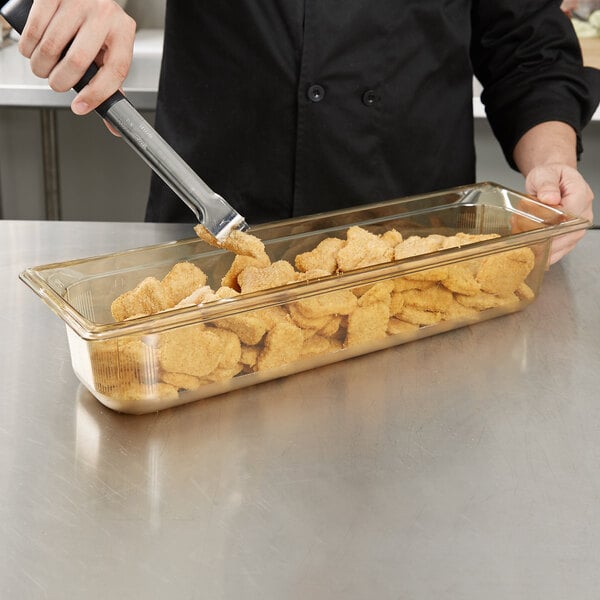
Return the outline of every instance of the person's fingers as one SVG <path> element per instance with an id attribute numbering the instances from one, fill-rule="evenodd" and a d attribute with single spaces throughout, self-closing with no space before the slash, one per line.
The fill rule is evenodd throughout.
<path id="1" fill-rule="evenodd" d="M 105 48 L 102 55 L 102 63 L 97 73 L 90 82 L 75 98 L 72 103 L 72 110 L 77 114 L 84 114 L 94 109 L 121 86 L 127 75 L 130 67 L 135 36 L 135 23 L 132 19 L 130 23 L 125 23 L 120 27 L 110 32 L 105 41 Z"/>
<path id="2" fill-rule="evenodd" d="M 20 52 L 27 58 L 32 58 L 30 57 L 42 38 L 46 29 L 58 7 L 60 1 L 56 0 L 48 0 L 44 2 L 34 2 L 32 6 L 24 28 L 20 38 L 18 47 Z"/>
<path id="3" fill-rule="evenodd" d="M 550 168 L 536 168 L 531 171 L 527 177 L 525 183 L 527 193 L 535 196 L 542 202 L 551 205 L 556 205 L 560 203 L 562 196 L 560 186 L 560 173 Z"/>

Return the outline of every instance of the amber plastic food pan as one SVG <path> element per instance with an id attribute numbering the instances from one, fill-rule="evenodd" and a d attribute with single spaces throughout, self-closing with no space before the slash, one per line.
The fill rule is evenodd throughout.
<path id="1" fill-rule="evenodd" d="M 189 261 L 208 274 L 208 285 L 217 290 L 235 255 L 193 238 L 111 254 L 29 268 L 19 276 L 65 322 L 73 369 L 84 386 L 102 403 L 117 411 L 138 414 L 164 409 L 299 372 L 521 310 L 539 294 L 553 237 L 589 227 L 589 222 L 544 205 L 527 196 L 491 183 L 483 183 L 254 227 L 251 232 L 262 240 L 271 261 L 287 261 L 294 266 L 296 256 L 313 250 L 326 238 L 346 239 L 349 228 L 359 227 L 380 239 L 398 239 L 398 232 L 406 244 L 437 239 L 437 249 L 411 256 L 396 252 L 384 262 L 199 305 L 189 306 L 115 322 L 111 314 L 111 302 L 149 277 L 163 278 L 177 262 Z M 495 235 L 469 244 L 459 240 L 490 234 Z"/>

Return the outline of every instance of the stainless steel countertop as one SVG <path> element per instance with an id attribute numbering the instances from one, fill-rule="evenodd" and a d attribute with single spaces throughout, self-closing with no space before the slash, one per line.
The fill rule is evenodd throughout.
<path id="1" fill-rule="evenodd" d="M 574 252 L 547 272 L 540 297 L 523 312 L 146 417 L 120 415 L 105 408 L 80 387 L 71 369 L 63 323 L 16 276 L 25 267 L 190 236 L 190 225 L 0 221 L 0 374 L 0 597 L 8 599 L 126 599 L 183 598 L 236 599 L 389 599 L 532 600 L 597 599 L 600 582 L 600 231 L 590 231 Z"/>
<path id="2" fill-rule="evenodd" d="M 16 42 L 0 49 L 0 106 L 13 107 L 68 108 L 74 96 L 74 92 L 57 93 L 50 88 L 45 80 L 37 77 L 31 72 L 29 62 L 20 55 Z M 163 30 L 141 29 L 136 35 L 132 64 L 127 78 L 124 83 L 123 88 L 130 101 L 138 110 L 155 110 L 162 52 Z"/>

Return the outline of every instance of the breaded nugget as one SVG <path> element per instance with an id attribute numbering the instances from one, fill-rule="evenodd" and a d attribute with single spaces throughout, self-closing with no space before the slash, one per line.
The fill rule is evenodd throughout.
<path id="1" fill-rule="evenodd" d="M 394 282 L 394 288 L 395 292 L 402 292 L 408 290 L 415 289 L 424 290 L 436 285 L 436 281 L 424 280 L 413 279 L 411 280 L 406 278 L 406 276 L 402 276 L 393 280 Z"/>
<path id="2" fill-rule="evenodd" d="M 442 318 L 442 313 L 420 309 L 414 306 L 409 305 L 405 305 L 402 311 L 398 316 L 401 320 L 418 325 L 423 326 L 432 325 L 438 323 Z"/>
<path id="3" fill-rule="evenodd" d="M 444 236 L 433 234 L 425 237 L 417 236 L 411 236 L 403 241 L 394 248 L 394 259 L 398 260 L 437 251 L 441 248 L 444 240 Z"/>
<path id="4" fill-rule="evenodd" d="M 160 281 L 154 277 L 147 277 L 132 290 L 122 294 L 113 301 L 111 305 L 111 311 L 113 318 L 117 321 L 122 321 L 135 316 L 144 316 L 154 314 L 170 307 L 170 300 Z"/>
<path id="5" fill-rule="evenodd" d="M 401 313 L 403 309 L 405 304 L 404 299 L 403 292 L 398 292 L 394 291 L 391 295 L 390 300 L 390 315 L 395 316 Z"/>
<path id="6" fill-rule="evenodd" d="M 270 263 L 270 258 L 265 254 L 261 257 L 256 257 L 240 255 L 236 255 L 228 271 L 223 277 L 221 281 L 221 285 L 240 291 L 238 279 L 239 274 L 246 268 L 250 266 L 259 267 L 267 267 Z"/>
<path id="7" fill-rule="evenodd" d="M 357 305 L 357 297 L 349 290 L 338 290 L 299 300 L 294 304 L 306 317 L 316 319 L 330 315 L 346 315 L 351 313 Z"/>
<path id="8" fill-rule="evenodd" d="M 299 271 L 306 272 L 318 269 L 326 271 L 329 275 L 335 273 L 337 269 L 337 253 L 346 243 L 346 241 L 338 238 L 326 238 L 319 243 L 312 251 L 302 253 L 297 255 L 295 259 L 295 266 Z"/>
<path id="9" fill-rule="evenodd" d="M 446 237 L 441 248 L 446 249 L 460 247 L 474 243 L 500 237 L 500 235 L 496 233 L 486 234 L 469 234 L 461 232 L 454 235 Z"/>
<path id="10" fill-rule="evenodd" d="M 241 352 L 240 361 L 246 371 L 250 370 L 256 365 L 260 352 L 260 348 L 253 346 L 241 345 Z"/>
<path id="11" fill-rule="evenodd" d="M 286 261 L 278 261 L 262 268 L 251 266 L 245 268 L 238 276 L 238 281 L 242 293 L 248 293 L 256 291 L 269 289 L 285 285 L 296 281 L 296 273 L 292 265 Z"/>
<path id="12" fill-rule="evenodd" d="M 519 285 L 519 286 L 515 292 L 517 296 L 523 300 L 533 300 L 535 296 L 534 291 L 524 282 Z"/>
<path id="13" fill-rule="evenodd" d="M 394 250 L 383 240 L 378 236 L 358 226 L 352 226 L 347 231 L 347 243 L 337 252 L 337 261 L 338 269 L 343 272 L 391 261 L 394 255 Z"/>
<path id="14" fill-rule="evenodd" d="M 437 267 L 423 270 L 408 274 L 404 276 L 407 280 L 411 281 L 428 281 L 437 282 L 444 281 L 448 276 L 448 269 L 445 265 L 440 267 Z"/>
<path id="15" fill-rule="evenodd" d="M 201 379 L 194 376 L 182 373 L 162 372 L 161 375 L 161 381 L 170 385 L 180 390 L 195 390 L 201 387 Z"/>
<path id="16" fill-rule="evenodd" d="M 90 358 L 94 383 L 100 392 L 107 393 L 112 388 L 136 382 L 141 383 L 150 383 L 157 380 L 158 364 L 158 357 L 155 349 L 145 344 L 137 338 L 123 338 L 95 343 L 91 345 Z"/>
<path id="17" fill-rule="evenodd" d="M 238 255 L 250 256 L 261 260 L 265 254 L 265 250 L 264 243 L 255 236 L 236 229 L 232 230 L 226 238 L 221 241 L 217 240 L 202 224 L 198 224 L 193 228 L 198 237 L 209 244 L 219 248 L 224 248 Z"/>
<path id="18" fill-rule="evenodd" d="M 301 353 L 301 357 L 305 358 L 322 354 L 329 352 L 332 348 L 332 344 L 328 338 L 320 335 L 314 335 L 305 341 Z"/>
<path id="19" fill-rule="evenodd" d="M 506 296 L 514 292 L 530 273 L 535 263 L 535 257 L 530 248 L 520 248 L 488 256 L 483 259 L 475 277 L 484 291 L 502 296 Z"/>
<path id="20" fill-rule="evenodd" d="M 348 318 L 348 324 L 345 345 L 348 347 L 380 339 L 386 337 L 390 314 L 389 305 L 382 303 L 378 303 L 357 307 Z"/>
<path id="21" fill-rule="evenodd" d="M 324 316 L 312 317 L 307 316 L 299 309 L 298 302 L 294 302 L 287 305 L 290 317 L 295 324 L 305 330 L 310 330 L 314 333 L 327 325 L 332 318 L 332 315 L 328 314 L 322 315 Z"/>
<path id="22" fill-rule="evenodd" d="M 341 326 L 343 319 L 344 318 L 340 316 L 335 315 L 330 317 L 328 323 L 318 331 L 319 335 L 329 338 L 335 336 L 338 332 Z"/>
<path id="23" fill-rule="evenodd" d="M 358 306 L 367 306 L 379 303 L 390 305 L 391 295 L 394 290 L 394 284 L 393 280 L 385 280 L 372 285 L 364 294 L 362 294 L 358 299 Z"/>
<path id="24" fill-rule="evenodd" d="M 260 317 L 251 312 L 219 319 L 213 322 L 216 327 L 232 332 L 238 336 L 241 342 L 250 345 L 257 344 L 260 342 L 267 330 L 265 323 Z"/>
<path id="25" fill-rule="evenodd" d="M 520 300 L 514 293 L 504 297 L 482 291 L 477 294 L 466 296 L 468 295 L 455 294 L 455 300 L 464 306 L 474 308 L 480 311 L 517 302 Z"/>
<path id="26" fill-rule="evenodd" d="M 223 382 L 230 380 L 242 371 L 244 366 L 241 362 L 236 364 L 231 367 L 219 367 L 200 381 L 204 385 L 212 383 Z"/>
<path id="27" fill-rule="evenodd" d="M 264 344 L 264 348 L 258 358 L 257 365 L 257 370 L 262 370 L 279 367 L 293 362 L 299 358 L 304 344 L 304 337 L 301 329 L 295 325 L 289 322 L 280 322 L 274 326 L 272 330 L 267 333 Z"/>
<path id="28" fill-rule="evenodd" d="M 208 286 L 201 286 L 195 290 L 188 296 L 184 298 L 176 304 L 174 308 L 180 308 L 188 306 L 198 305 L 208 301 L 213 301 L 215 297 L 213 290 Z"/>
<path id="29" fill-rule="evenodd" d="M 453 299 L 452 303 L 444 310 L 442 318 L 444 320 L 449 320 L 470 318 L 477 318 L 480 311 L 475 308 L 466 306 L 462 304 L 455 299 Z"/>
<path id="30" fill-rule="evenodd" d="M 209 374 L 217 367 L 221 360 L 223 352 L 221 338 L 203 325 L 193 325 L 166 331 L 161 334 L 158 344 L 159 362 L 162 369 L 168 372 L 182 373 L 201 378 Z"/>
<path id="31" fill-rule="evenodd" d="M 453 296 L 451 292 L 441 286 L 434 286 L 424 290 L 408 290 L 402 293 L 403 295 L 405 307 L 410 306 L 422 310 L 434 312 L 443 312 L 453 302 Z"/>
<path id="32" fill-rule="evenodd" d="M 225 329 L 211 328 L 210 331 L 219 337 L 222 351 L 222 355 L 217 368 L 226 371 L 234 369 L 241 359 L 241 347 L 240 338 L 233 332 Z"/>
<path id="33" fill-rule="evenodd" d="M 410 333 L 419 330 L 419 325 L 412 323 L 393 317 L 391 317 L 388 323 L 387 331 L 388 335 L 393 335 Z"/>
<path id="34" fill-rule="evenodd" d="M 161 282 L 167 296 L 169 298 L 170 306 L 174 306 L 187 297 L 199 288 L 206 285 L 207 277 L 205 273 L 195 265 L 189 262 L 179 262 L 173 266 Z"/>
<path id="35" fill-rule="evenodd" d="M 290 316 L 287 310 L 281 306 L 274 306 L 261 309 L 253 312 L 254 315 L 262 321 L 267 331 L 271 330 L 277 323 L 284 322 L 291 322 Z"/>
<path id="36" fill-rule="evenodd" d="M 392 248 L 394 248 L 404 240 L 402 234 L 395 229 L 391 229 L 386 231 L 380 236 L 382 240 Z"/>
<path id="37" fill-rule="evenodd" d="M 474 276 L 478 267 L 478 261 L 468 261 L 468 262 L 449 265 L 447 269 L 448 276 L 441 282 L 448 290 L 465 295 L 476 295 L 480 290 L 480 285 Z"/>
<path id="38" fill-rule="evenodd" d="M 305 272 L 301 272 L 296 274 L 296 280 L 300 282 L 304 281 L 307 282 L 318 279 L 332 275 L 327 270 L 323 269 L 313 269 Z"/>

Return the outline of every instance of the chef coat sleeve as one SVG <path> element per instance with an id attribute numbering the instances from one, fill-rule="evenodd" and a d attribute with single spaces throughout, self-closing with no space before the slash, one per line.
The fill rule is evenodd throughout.
<path id="1" fill-rule="evenodd" d="M 560 10 L 559 0 L 475 0 L 473 4 L 472 25 L 471 58 L 475 75 L 483 86 L 482 100 L 490 124 L 511 167 L 517 169 L 513 156 L 514 147 L 524 133 L 537 124 L 549 121 L 560 121 L 571 125 L 577 134 L 577 157 L 582 153 L 581 131 L 590 120 L 600 100 L 600 70 L 583 66 L 580 46 L 570 20 Z"/>

